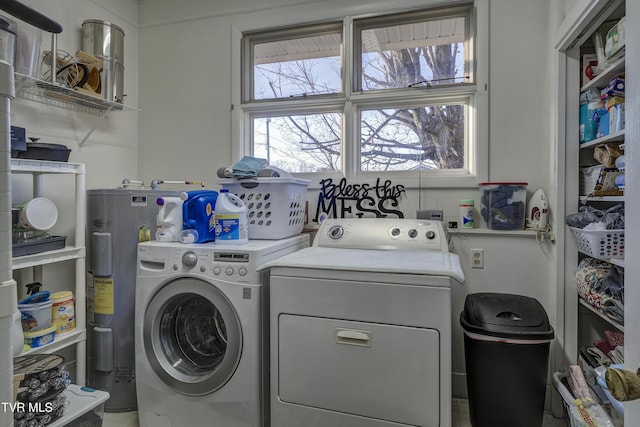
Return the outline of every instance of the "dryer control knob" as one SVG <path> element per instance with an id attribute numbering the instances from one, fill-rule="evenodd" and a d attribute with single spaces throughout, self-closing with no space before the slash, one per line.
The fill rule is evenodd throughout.
<path id="1" fill-rule="evenodd" d="M 197 256 L 194 252 L 190 251 L 185 253 L 184 253 L 182 257 L 182 262 L 183 266 L 190 269 L 196 266 L 198 260 Z"/>
<path id="2" fill-rule="evenodd" d="M 409 237 L 411 238 L 415 238 L 418 234 L 417 230 L 415 229 L 410 229 L 408 232 Z"/>
<path id="3" fill-rule="evenodd" d="M 434 231 L 430 230 L 428 232 L 427 230 L 426 237 L 427 239 L 432 240 L 436 237 L 436 233 Z"/>
<path id="4" fill-rule="evenodd" d="M 238 270 L 240 276 L 245 276 L 247 273 L 248 272 L 246 268 L 242 267 Z"/>
<path id="5" fill-rule="evenodd" d="M 229 276 L 233 274 L 234 273 L 234 269 L 231 267 L 227 267 L 225 271 L 225 273 Z"/>
<path id="6" fill-rule="evenodd" d="M 330 238 L 335 240 L 339 239 L 343 236 L 344 232 L 344 230 L 342 226 L 338 225 L 334 225 L 328 230 L 328 234 Z"/>
<path id="7" fill-rule="evenodd" d="M 221 272 L 222 271 L 220 267 L 215 267 L 213 268 L 213 272 L 215 275 L 219 275 Z"/>

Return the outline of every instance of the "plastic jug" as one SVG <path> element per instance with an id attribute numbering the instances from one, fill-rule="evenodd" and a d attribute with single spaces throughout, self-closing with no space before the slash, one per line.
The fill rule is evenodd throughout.
<path id="1" fill-rule="evenodd" d="M 180 197 L 183 201 L 182 209 L 183 217 L 183 229 L 181 234 L 180 241 L 184 243 L 201 243 L 215 241 L 215 210 L 218 193 L 212 190 L 196 190 L 191 192 L 181 193 Z"/>
<path id="2" fill-rule="evenodd" d="M 157 218 L 156 240 L 161 241 L 180 241 L 180 237 L 183 229 L 183 200 L 179 197 L 160 197 L 155 201 L 159 207 Z"/>
<path id="3" fill-rule="evenodd" d="M 222 189 L 217 200 L 215 213 L 216 219 L 216 244 L 244 244 L 248 243 L 248 227 L 247 208 L 243 201 L 235 195 L 230 193 L 228 189 Z"/>

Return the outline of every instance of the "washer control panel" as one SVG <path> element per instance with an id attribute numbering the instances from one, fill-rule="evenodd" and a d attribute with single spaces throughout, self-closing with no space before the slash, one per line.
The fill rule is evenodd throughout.
<path id="1" fill-rule="evenodd" d="M 431 250 L 443 252 L 448 252 L 448 245 L 446 231 L 441 221 L 396 218 L 392 219 L 386 218 L 352 218 L 350 219 L 328 219 L 323 221 L 313 242 L 313 246 L 350 248 L 359 249 L 402 249 Z"/>
<path id="2" fill-rule="evenodd" d="M 259 274 L 255 272 L 255 266 L 252 268 L 251 264 L 252 260 L 249 253 L 239 252 L 226 252 L 223 250 L 217 251 L 205 250 L 201 251 L 195 250 L 182 250 L 178 248 L 174 248 L 171 258 L 170 270 L 174 272 L 189 272 L 198 273 L 224 280 L 245 283 L 256 281 Z"/>

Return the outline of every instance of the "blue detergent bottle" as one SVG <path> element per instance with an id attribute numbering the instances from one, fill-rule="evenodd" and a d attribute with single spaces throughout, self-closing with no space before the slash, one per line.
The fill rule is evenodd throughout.
<path id="1" fill-rule="evenodd" d="M 183 201 L 183 230 L 181 234 L 181 243 L 202 243 L 215 241 L 215 228 L 216 224 L 215 217 L 215 209 L 218 193 L 212 190 L 195 190 L 193 191 L 180 193 L 180 197 Z"/>

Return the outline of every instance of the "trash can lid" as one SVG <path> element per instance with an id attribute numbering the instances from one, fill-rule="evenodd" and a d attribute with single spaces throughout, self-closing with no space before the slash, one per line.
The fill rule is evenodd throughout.
<path id="1" fill-rule="evenodd" d="M 498 293 L 478 293 L 468 295 L 465 300 L 464 310 L 461 314 L 460 319 L 461 325 L 465 331 L 496 337 L 529 340 L 553 339 L 554 335 L 553 329 L 549 323 L 547 315 L 542 305 L 534 298 L 518 295 Z"/>

